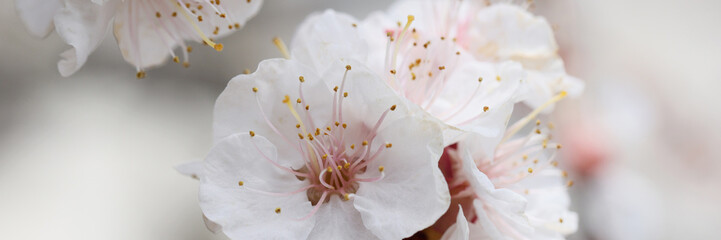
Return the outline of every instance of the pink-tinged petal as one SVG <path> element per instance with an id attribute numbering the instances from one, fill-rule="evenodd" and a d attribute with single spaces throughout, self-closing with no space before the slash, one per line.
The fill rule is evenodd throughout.
<path id="1" fill-rule="evenodd" d="M 442 236 L 440 240 L 469 240 L 470 229 L 469 228 L 469 224 L 463 213 L 463 209 L 459 204 L 459 209 L 456 220 L 456 223 L 450 226 Z"/>
<path id="2" fill-rule="evenodd" d="M 58 68 L 61 75 L 66 77 L 72 75 L 84 65 L 88 57 L 98 46 L 105 36 L 116 9 L 116 2 L 111 2 L 101 5 L 91 3 L 87 0 L 65 0 L 65 7 L 58 11 L 54 18 L 56 33 L 67 43 L 74 48 L 67 50 L 61 54 L 62 59 L 58 63 Z"/>
<path id="3" fill-rule="evenodd" d="M 63 7 L 63 0 L 16 0 L 15 3 L 17 13 L 24 23 L 28 31 L 35 37 L 44 38 L 54 29 L 53 19 L 57 11 Z"/>
<path id="4" fill-rule="evenodd" d="M 266 157 L 277 161 L 276 147 L 264 137 L 256 135 L 252 137 L 247 133 L 231 135 L 217 142 L 208 155 L 205 161 L 205 173 L 202 175 L 199 194 L 201 208 L 208 219 L 220 225 L 224 233 L 231 238 L 244 239 L 281 239 L 306 238 L 315 224 L 314 218 L 304 221 L 297 221 L 311 211 L 313 207 L 304 193 L 293 194 L 286 196 L 275 196 L 267 193 L 288 193 L 309 185 L 308 181 L 301 181 L 293 175 L 279 169 L 268 161 L 262 160 Z"/>

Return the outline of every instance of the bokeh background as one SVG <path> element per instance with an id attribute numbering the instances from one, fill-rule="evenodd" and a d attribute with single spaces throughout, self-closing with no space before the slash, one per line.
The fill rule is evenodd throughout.
<path id="1" fill-rule="evenodd" d="M 173 63 L 150 71 L 145 79 L 136 79 L 134 68 L 124 62 L 111 35 L 92 55 L 84 68 L 70 78 L 62 78 L 57 71 L 58 54 L 68 48 L 55 34 L 43 40 L 31 38 L 15 13 L 13 0 L 0 0 L 4 7 L 0 9 L 0 239 L 225 239 L 206 230 L 197 203 L 197 182 L 176 173 L 174 166 L 202 158 L 210 147 L 213 103 L 229 79 L 247 69 L 254 69 L 260 60 L 280 56 L 270 40 L 277 35 L 289 42 L 297 25 L 310 13 L 328 8 L 349 13 L 361 19 L 374 10 L 385 9 L 391 1 L 266 0 L 258 15 L 239 32 L 220 41 L 226 46 L 223 53 L 197 46 L 191 56 L 191 69 Z M 553 25 L 569 72 L 587 82 L 586 91 L 582 98 L 565 100 L 552 117 L 565 148 L 565 164 L 576 184 L 570 189 L 576 210 L 581 216 L 581 229 L 570 239 L 717 239 L 720 233 L 721 211 L 721 149 L 715 145 L 721 143 L 721 14 L 721 2 L 708 0 L 671 1 L 645 0 L 556 0 L 535 2 L 530 11 L 545 16 Z"/>

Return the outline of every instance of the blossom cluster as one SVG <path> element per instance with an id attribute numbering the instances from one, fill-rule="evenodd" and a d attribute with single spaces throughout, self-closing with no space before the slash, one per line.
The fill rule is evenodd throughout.
<path id="1" fill-rule="evenodd" d="M 557 153 L 562 147 L 552 137 L 553 125 L 538 119 L 552 111 L 557 101 L 582 93 L 583 82 L 567 74 L 550 26 L 546 20 L 530 13 L 521 5 L 476 1 L 399 0 L 386 11 L 375 12 L 363 20 L 331 10 L 309 16 L 299 27 L 288 51 L 282 40 L 275 41 L 285 58 L 263 60 L 255 71 L 232 78 L 214 106 L 213 146 L 204 161 L 178 167 L 180 171 L 200 179 L 199 201 L 208 229 L 236 239 L 561 239 L 577 230 L 577 215 L 569 209 L 568 189 L 573 183 L 558 166 Z M 145 69 L 170 60 L 181 62 L 175 51 L 179 47 L 186 67 L 191 48 L 185 41 L 200 41 L 219 51 L 224 47 L 210 37 L 222 37 L 239 28 L 260 9 L 261 0 L 217 0 L 17 0 L 18 11 L 33 35 L 45 36 L 54 30 L 73 48 L 63 53 L 58 68 L 64 77 L 77 72 L 111 27 L 124 58 L 136 67 L 139 79 L 145 76 Z M 513 119 L 514 107 L 525 105 L 532 111 Z"/>
<path id="2" fill-rule="evenodd" d="M 209 228 L 236 239 L 562 239 L 577 229 L 577 215 L 569 209 L 568 189 L 573 183 L 559 167 L 556 155 L 562 146 L 551 138 L 552 124 L 543 123 L 537 118 L 552 111 L 554 104 L 567 96 L 580 94 L 584 84 L 566 73 L 550 26 L 544 18 L 535 16 L 522 7 L 506 3 L 484 4 L 467 1 L 404 1 L 396 2 L 388 11 L 377 12 L 362 20 L 331 10 L 309 16 L 299 27 L 288 51 L 280 44 L 286 58 L 263 60 L 255 72 L 234 77 L 216 101 L 214 116 L 214 146 L 202 163 L 182 166 L 180 170 L 200 178 L 200 205 Z M 528 105 L 532 112 L 509 123 L 516 105 Z"/>

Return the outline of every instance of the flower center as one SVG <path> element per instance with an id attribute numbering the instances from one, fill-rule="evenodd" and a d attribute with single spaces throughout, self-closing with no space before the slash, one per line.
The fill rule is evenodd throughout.
<path id="1" fill-rule="evenodd" d="M 344 91 L 347 74 L 351 69 L 351 65 L 347 65 L 341 85 L 333 88 L 334 93 L 332 101 L 332 116 L 327 126 L 316 125 L 319 121 L 310 115 L 311 107 L 305 100 L 303 93 L 304 76 L 300 76 L 299 97 L 293 102 L 289 95 L 285 95 L 282 101 L 296 121 L 295 126 L 297 138 L 290 138 L 280 132 L 268 119 L 264 112 L 256 95 L 256 99 L 263 117 L 270 128 L 290 146 L 295 149 L 305 165 L 299 169 L 292 169 L 279 164 L 264 155 L 264 158 L 275 166 L 294 175 L 300 180 L 308 180 L 310 185 L 293 192 L 285 193 L 265 193 L 273 195 L 285 196 L 305 192 L 310 202 L 315 206 L 313 211 L 302 219 L 310 217 L 316 212 L 321 204 L 328 201 L 331 195 L 338 195 L 344 200 L 349 200 L 358 189 L 360 182 L 375 182 L 383 179 L 385 175 L 383 166 L 378 167 L 379 176 L 364 178 L 357 176 L 367 171 L 369 164 L 378 159 L 379 155 L 386 149 L 392 147 L 392 143 L 373 144 L 377 139 L 378 129 L 389 112 L 396 109 L 395 105 L 384 111 L 373 127 L 363 124 L 345 123 L 343 113 L 343 99 L 348 97 L 349 93 Z M 301 115 L 296 108 L 305 109 Z M 252 88 L 254 93 L 258 92 L 258 88 Z M 250 135 L 255 136 L 254 132 L 250 130 Z M 262 153 L 256 146 L 258 152 Z"/>

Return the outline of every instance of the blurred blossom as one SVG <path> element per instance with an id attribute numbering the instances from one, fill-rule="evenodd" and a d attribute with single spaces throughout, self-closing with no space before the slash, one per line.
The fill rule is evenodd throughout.
<path id="1" fill-rule="evenodd" d="M 61 54 L 63 59 L 57 63 L 60 74 L 66 77 L 72 75 L 84 65 L 89 55 L 95 50 L 105 37 L 111 26 L 121 52 L 125 60 L 136 67 L 138 78 L 145 78 L 145 69 L 162 64 L 171 56 L 174 62 L 180 63 L 180 59 L 175 52 L 175 48 L 180 47 L 183 57 L 183 66 L 189 66 L 188 52 L 192 51 L 192 47 L 186 45 L 185 41 L 201 41 L 220 52 L 224 45 L 214 42 L 212 38 L 222 37 L 240 28 L 259 11 L 262 0 L 248 1 L 225 1 L 205 0 L 201 1 L 115 0 L 16 0 L 17 10 L 31 33 L 38 37 L 45 37 L 54 29 L 65 42 L 73 47 Z"/>

